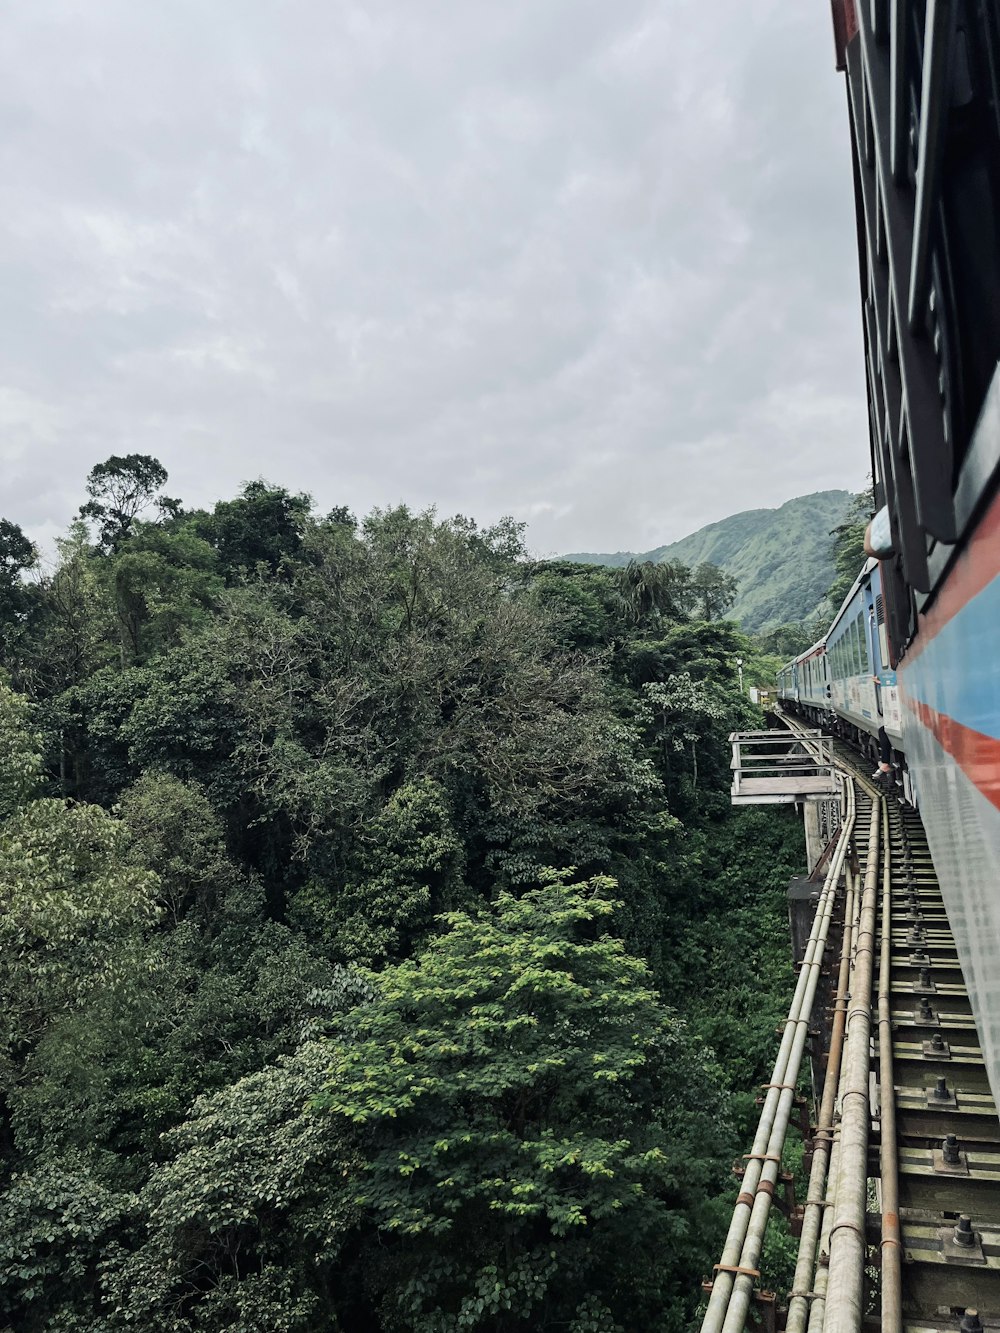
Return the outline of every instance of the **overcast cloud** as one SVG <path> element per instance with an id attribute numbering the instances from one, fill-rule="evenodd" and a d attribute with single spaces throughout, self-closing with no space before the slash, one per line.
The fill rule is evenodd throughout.
<path id="1" fill-rule="evenodd" d="M 28 0 L 5 7 L 0 55 L 0 511 L 46 541 L 73 517 L 89 467 L 112 453 L 151 452 L 170 469 L 169 493 L 206 505 L 258 475 L 357 511 L 400 500 L 489 521 L 506 512 L 526 520 L 537 552 L 652 547 L 733 512 L 830 486 L 859 487 L 868 465 L 850 167 L 842 76 L 834 74 L 828 3 L 815 0 L 237 0 Z"/>

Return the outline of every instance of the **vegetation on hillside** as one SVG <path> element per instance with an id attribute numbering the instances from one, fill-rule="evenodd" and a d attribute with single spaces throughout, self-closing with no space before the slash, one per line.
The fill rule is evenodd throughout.
<path id="1" fill-rule="evenodd" d="M 768 683 L 776 661 L 719 615 L 733 589 L 707 569 L 638 565 L 620 571 L 526 558 L 520 528 L 397 509 L 319 514 L 308 497 L 259 481 L 204 511 L 163 495 L 168 476 L 156 459 L 126 454 L 93 468 L 79 518 L 46 568 L 14 520 L 0 520 L 0 1136 L 0 1323 L 23 1333 L 267 1333 L 683 1330 L 716 1254 L 757 1084 L 765 1081 L 788 980 L 784 887 L 801 851 L 793 818 L 729 808 L 729 730 L 762 721 L 737 686 L 737 658 L 749 683 Z"/>
<path id="2" fill-rule="evenodd" d="M 866 558 L 864 550 L 864 535 L 874 511 L 874 500 L 871 486 L 866 490 L 852 496 L 848 510 L 843 521 L 833 529 L 835 575 L 828 594 L 830 615 L 836 614 L 857 578 Z"/>
<path id="3" fill-rule="evenodd" d="M 745 511 L 708 525 L 681 540 L 636 557 L 629 553 L 572 555 L 568 559 L 620 568 L 632 560 L 674 563 L 695 567 L 704 563 L 711 563 L 737 582 L 737 593 L 726 612 L 747 631 L 767 633 L 790 624 L 810 624 L 826 612 L 828 592 L 836 573 L 832 530 L 847 522 L 851 498 L 846 491 L 834 490 L 796 498 L 776 508 Z"/>

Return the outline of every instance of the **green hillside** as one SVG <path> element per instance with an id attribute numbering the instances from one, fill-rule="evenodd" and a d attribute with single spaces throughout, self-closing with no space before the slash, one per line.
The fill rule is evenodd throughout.
<path id="1" fill-rule="evenodd" d="M 633 558 L 645 560 L 678 560 L 691 566 L 707 561 L 720 566 L 739 581 L 739 593 L 729 616 L 750 630 L 766 630 L 781 624 L 810 620 L 825 610 L 825 596 L 835 576 L 831 530 L 846 519 L 851 494 L 842 490 L 830 490 L 792 499 L 777 508 L 745 511 L 706 526 L 676 542 L 643 553 L 619 552 L 611 554 L 579 553 L 566 556 L 569 560 L 620 567 Z"/>

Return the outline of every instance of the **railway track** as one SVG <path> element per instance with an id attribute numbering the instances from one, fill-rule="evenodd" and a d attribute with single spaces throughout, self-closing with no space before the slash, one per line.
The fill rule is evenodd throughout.
<path id="1" fill-rule="evenodd" d="M 797 1333 L 850 1333 L 877 1328 L 889 1333 L 974 1333 L 1000 1327 L 1000 1125 L 954 940 L 919 814 L 869 779 L 866 763 L 839 741 L 834 756 L 851 789 L 837 846 L 842 857 L 833 896 L 831 946 L 839 939 L 840 967 L 829 948 L 820 951 L 822 966 L 837 978 L 824 1048 L 830 1049 L 805 1157 L 810 1173 L 807 1200 L 792 1222 L 801 1239 L 795 1278 L 783 1314 L 764 1300 L 765 1323 Z M 718 1267 L 702 1333 L 742 1330 L 757 1248 L 745 1244 L 732 1249 Z M 753 1199 L 751 1214 L 768 1210 L 745 1184 L 739 1199 Z M 778 1082 L 796 1083 L 799 1070 L 786 1067 Z M 794 733 L 804 731 L 792 718 L 784 718 Z"/>
<path id="2" fill-rule="evenodd" d="M 869 1273 L 863 1322 L 871 1327 L 887 1327 L 882 1292 L 887 1248 L 899 1246 L 899 1326 L 905 1333 L 1000 1328 L 1000 1121 L 990 1088 L 955 943 L 918 812 L 871 784 L 855 751 L 838 742 L 834 755 L 859 787 L 859 801 L 878 800 L 882 815 L 879 863 L 880 897 L 872 995 L 884 998 L 882 1015 L 872 1014 L 870 1152 L 867 1165 L 872 1207 L 867 1218 Z M 886 1207 L 886 1168 L 895 1174 L 896 1208 Z M 858 861 L 865 865 L 869 848 L 858 844 Z M 884 1062 L 882 1046 L 890 1043 L 889 1059 Z M 898 1215 L 898 1230 L 889 1212 Z"/>

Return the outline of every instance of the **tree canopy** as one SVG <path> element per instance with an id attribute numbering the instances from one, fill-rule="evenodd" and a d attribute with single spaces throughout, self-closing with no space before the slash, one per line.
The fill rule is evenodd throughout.
<path id="1" fill-rule="evenodd" d="M 82 509 L 46 570 L 13 519 L 0 526 L 0 986 L 0 1322 L 25 1333 L 109 1333 L 145 1327 L 175 1333 L 334 1333 L 338 1330 L 511 1333 L 685 1328 L 718 1245 L 731 1161 L 773 1044 L 774 1005 L 787 981 L 783 892 L 801 837 L 783 813 L 731 811 L 728 732 L 763 721 L 739 689 L 737 669 L 763 680 L 775 661 L 723 617 L 734 590 L 714 566 L 639 565 L 620 571 L 527 557 L 522 525 L 386 507 L 356 519 L 344 505 L 319 514 L 309 497 L 259 479 L 205 510 L 164 498 L 167 470 L 146 455 L 125 455 L 92 468 Z M 765 979 L 751 1004 L 744 960 Z"/>

